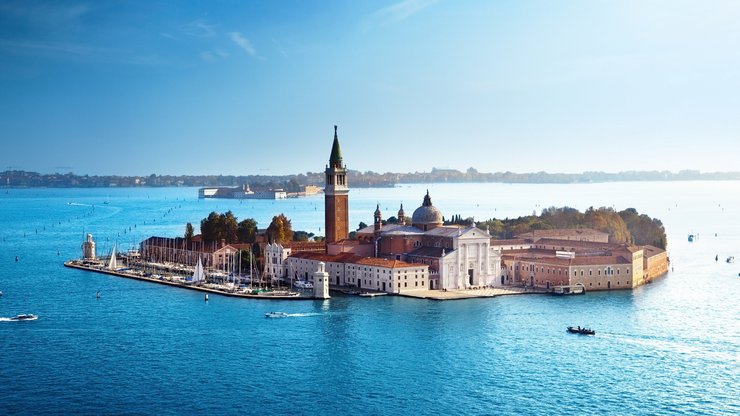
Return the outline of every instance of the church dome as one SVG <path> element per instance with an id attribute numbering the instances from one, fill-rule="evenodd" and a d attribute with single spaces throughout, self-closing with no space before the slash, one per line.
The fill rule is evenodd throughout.
<path id="1" fill-rule="evenodd" d="M 412 225 L 422 228 L 429 225 L 435 226 L 439 226 L 443 224 L 442 214 L 437 208 L 432 205 L 431 199 L 428 190 L 426 195 L 425 195 L 423 204 L 413 212 L 412 219 Z"/>

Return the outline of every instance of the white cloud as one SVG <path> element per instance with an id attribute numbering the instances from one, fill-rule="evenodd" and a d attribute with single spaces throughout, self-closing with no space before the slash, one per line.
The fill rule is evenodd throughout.
<path id="1" fill-rule="evenodd" d="M 195 37 L 211 37 L 216 36 L 215 25 L 208 23 L 204 18 L 200 18 L 186 24 L 181 28 L 182 32 Z"/>
<path id="2" fill-rule="evenodd" d="M 386 23 L 394 23 L 402 21 L 426 8 L 437 1 L 435 0 L 404 0 L 400 2 L 380 9 L 373 13 L 372 17 L 376 20 Z"/>
<path id="3" fill-rule="evenodd" d="M 250 40 L 242 36 L 242 34 L 238 32 L 230 32 L 229 35 L 232 40 L 233 41 L 250 56 L 256 56 L 256 51 Z"/>

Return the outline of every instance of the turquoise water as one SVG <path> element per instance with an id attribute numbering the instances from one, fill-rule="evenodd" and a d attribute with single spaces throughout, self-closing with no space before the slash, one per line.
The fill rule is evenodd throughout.
<path id="1" fill-rule="evenodd" d="M 239 218 L 254 217 L 262 228 L 280 211 L 292 219 L 294 228 L 323 234 L 323 197 L 278 201 L 196 200 L 196 189 L 11 189 L 0 198 L 0 318 L 31 312 L 41 317 L 33 322 L 0 322 L 0 414 L 535 414 L 738 414 L 740 409 L 740 265 L 723 261 L 730 254 L 740 259 L 740 182 L 682 182 L 574 185 L 428 184 L 433 202 L 446 216 L 515 217 L 550 206 L 634 208 L 662 220 L 667 227 L 673 271 L 653 284 L 634 290 L 561 298 L 538 295 L 442 302 L 391 297 L 367 298 L 334 297 L 328 301 L 274 302 L 213 297 L 206 304 L 199 293 L 63 268 L 62 261 L 78 256 L 83 232 L 95 234 L 100 252 L 106 252 L 114 242 L 128 246 L 150 235 L 181 235 L 188 220 L 195 224 L 212 210 L 233 210 Z M 377 202 L 387 217 L 395 214 L 401 201 L 408 215 L 421 203 L 427 185 L 412 185 L 389 189 L 352 189 L 350 223 L 370 222 Z M 588 325 L 598 330 L 595 337 L 572 336 L 564 332 L 567 325 Z M 283 319 L 264 319 L 264 313 L 275 309 L 296 315 Z M 687 243 L 688 233 L 699 234 L 695 243 Z"/>

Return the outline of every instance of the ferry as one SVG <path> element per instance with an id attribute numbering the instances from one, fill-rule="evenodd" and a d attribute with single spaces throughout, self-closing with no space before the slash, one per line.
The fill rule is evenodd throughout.
<path id="1" fill-rule="evenodd" d="M 571 326 L 567 327 L 567 332 L 576 334 L 585 335 L 595 335 L 595 331 L 594 330 L 583 327 L 583 328 L 579 326 L 575 327 Z"/>

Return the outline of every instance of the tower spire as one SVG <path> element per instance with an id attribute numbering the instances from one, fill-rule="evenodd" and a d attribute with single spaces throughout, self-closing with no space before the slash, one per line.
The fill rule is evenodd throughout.
<path id="1" fill-rule="evenodd" d="M 338 138 L 337 129 L 337 125 L 334 125 L 334 139 L 333 143 L 329 163 L 330 167 L 334 167 L 341 168 L 342 166 L 342 159 L 340 147 Z"/>

